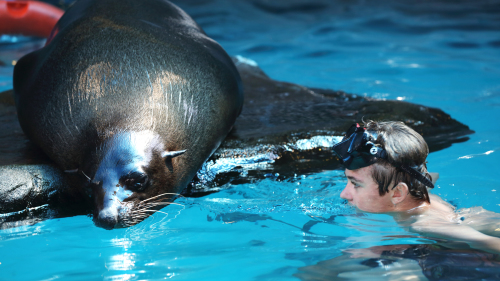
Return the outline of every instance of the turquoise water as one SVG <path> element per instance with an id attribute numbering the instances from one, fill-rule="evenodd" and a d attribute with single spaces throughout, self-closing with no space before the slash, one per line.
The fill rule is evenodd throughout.
<path id="1" fill-rule="evenodd" d="M 470 140 L 429 155 L 429 170 L 440 173 L 440 178 L 434 192 L 459 208 L 481 206 L 491 211 L 500 212 L 500 179 L 497 172 L 499 165 L 500 131 L 497 122 L 500 116 L 500 1 L 370 1 L 370 5 L 362 1 L 223 1 L 199 0 L 179 3 L 198 23 L 232 55 L 240 55 L 255 61 L 271 78 L 313 87 L 340 89 L 351 93 L 386 99 L 397 99 L 440 108 L 475 131 Z M 90 218 L 83 216 L 50 220 L 33 225 L 0 231 L 0 280 L 158 280 L 163 279 L 186 280 L 298 280 L 293 275 L 301 267 L 337 257 L 346 249 L 398 244 L 415 244 L 432 242 L 400 228 L 386 215 L 358 215 L 337 197 L 345 184 L 342 171 L 324 171 L 316 174 L 298 175 L 293 178 L 272 177 L 247 184 L 225 186 L 220 192 L 198 198 L 181 198 L 177 202 L 183 206 L 170 206 L 155 214 L 140 224 L 130 228 L 108 231 L 95 227 Z M 11 89 L 12 66 L 0 67 L 0 90 Z M 32 45 L 0 46 L 0 56 Z"/>

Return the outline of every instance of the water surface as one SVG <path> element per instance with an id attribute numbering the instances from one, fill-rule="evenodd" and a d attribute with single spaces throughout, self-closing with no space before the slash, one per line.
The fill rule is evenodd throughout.
<path id="1" fill-rule="evenodd" d="M 468 141 L 431 154 L 428 159 L 430 171 L 439 172 L 441 176 L 433 192 L 459 208 L 482 206 L 490 211 L 500 212 L 500 180 L 497 175 L 500 132 L 497 124 L 500 114 L 500 1 L 494 1 L 286 1 L 252 1 L 194 0 L 177 3 L 233 56 L 240 55 L 253 60 L 272 78 L 312 87 L 335 89 L 381 99 L 403 100 L 441 109 L 476 132 Z M 50 220 L 33 225 L 0 231 L 0 280 L 158 280 L 162 279 L 193 280 L 297 280 L 298 268 L 338 257 L 347 249 L 399 244 L 427 244 L 435 242 L 400 229 L 387 215 L 357 214 L 338 197 L 345 183 L 342 171 L 325 171 L 313 174 L 299 174 L 288 178 L 270 173 L 266 179 L 243 184 L 227 184 L 220 192 L 197 198 L 181 198 L 177 202 L 183 206 L 169 206 L 133 228 L 108 231 L 95 227 L 89 217 L 81 216 Z M 0 58 L 9 57 L 10 53 L 33 48 L 32 43 L 0 45 Z M 11 89 L 12 66 L 0 67 L 0 90 Z"/>

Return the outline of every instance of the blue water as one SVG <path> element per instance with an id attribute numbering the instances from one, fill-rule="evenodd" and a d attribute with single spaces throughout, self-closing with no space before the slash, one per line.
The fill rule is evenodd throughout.
<path id="1" fill-rule="evenodd" d="M 305 1 L 225 1 L 198 0 L 179 3 L 230 55 L 240 55 L 253 60 L 273 79 L 314 87 L 344 90 L 351 93 L 384 99 L 397 99 L 440 108 L 475 131 L 470 140 L 428 155 L 429 170 L 441 174 L 434 192 L 459 208 L 481 206 L 491 211 L 500 212 L 500 180 L 498 176 L 500 139 L 498 120 L 500 116 L 500 1 Z M 225 186 L 220 192 L 200 198 L 181 198 L 177 202 L 183 206 L 170 206 L 155 214 L 140 224 L 130 228 L 108 231 L 95 227 L 90 218 L 83 216 L 51 220 L 28 226 L 0 231 L 0 280 L 157 280 L 164 279 L 185 280 L 298 280 L 293 275 L 301 267 L 339 256 L 346 249 L 395 244 L 432 242 L 400 228 L 386 215 L 358 215 L 337 197 L 345 184 L 342 171 L 325 171 L 285 179 L 273 177 L 247 184 Z M 12 66 L 0 67 L 0 91 L 11 88 Z M 0 46 L 0 58 L 32 45 Z"/>

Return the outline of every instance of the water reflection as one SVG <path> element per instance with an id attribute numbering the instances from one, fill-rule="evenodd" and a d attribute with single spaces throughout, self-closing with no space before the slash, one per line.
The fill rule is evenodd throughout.
<path id="1" fill-rule="evenodd" d="M 109 271 L 107 272 L 116 273 L 113 271 L 128 271 L 132 270 L 136 268 L 136 254 L 126 252 L 133 246 L 133 242 L 127 238 L 115 238 L 110 241 L 113 246 L 121 250 L 125 251 L 125 253 L 116 254 L 109 257 L 109 261 L 105 262 L 105 268 Z M 131 280 L 136 278 L 136 274 L 132 273 L 126 273 L 122 274 L 118 274 L 110 276 L 107 276 L 103 279 L 108 280 Z"/>
<path id="2" fill-rule="evenodd" d="M 124 254 L 120 254 L 109 257 L 111 261 L 107 263 L 105 265 L 108 270 L 132 270 L 135 266 L 135 254 L 133 253 L 122 253 Z"/>
<path id="3" fill-rule="evenodd" d="M 130 248 L 132 245 L 132 241 L 126 238 L 116 238 L 111 240 L 112 245 L 116 247 L 122 247 L 126 250 Z"/>

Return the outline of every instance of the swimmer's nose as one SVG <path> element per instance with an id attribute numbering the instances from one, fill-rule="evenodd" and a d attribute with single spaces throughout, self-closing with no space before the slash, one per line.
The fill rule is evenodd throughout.
<path id="1" fill-rule="evenodd" d="M 346 186 L 341 193 L 340 196 L 342 199 L 351 200 L 352 200 L 352 197 L 350 193 L 347 189 L 347 186 Z"/>
<path id="2" fill-rule="evenodd" d="M 116 225 L 118 220 L 118 215 L 116 210 L 112 210 L 109 208 L 105 209 L 103 209 L 99 214 L 96 221 L 96 225 L 105 229 L 109 230 L 114 229 Z"/>

